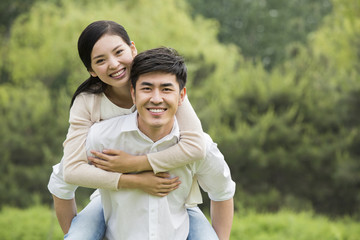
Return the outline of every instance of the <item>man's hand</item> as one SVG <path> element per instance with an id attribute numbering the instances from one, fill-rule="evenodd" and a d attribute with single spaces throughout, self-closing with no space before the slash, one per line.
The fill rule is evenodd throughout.
<path id="1" fill-rule="evenodd" d="M 137 172 L 152 170 L 152 168 L 147 159 L 146 155 L 139 156 L 135 156 L 127 153 L 123 151 L 119 150 L 106 149 L 102 152 L 90 151 L 96 157 L 88 157 L 88 160 L 95 166 L 104 170 L 108 171 L 124 173 Z"/>
<path id="2" fill-rule="evenodd" d="M 123 188 L 140 189 L 147 193 L 155 196 L 162 197 L 166 196 L 172 191 L 178 188 L 180 184 L 179 177 L 171 178 L 170 180 L 170 175 L 167 173 L 159 173 L 155 175 L 153 172 L 143 172 L 136 174 L 125 174 L 121 175 L 118 187 L 119 189 Z"/>

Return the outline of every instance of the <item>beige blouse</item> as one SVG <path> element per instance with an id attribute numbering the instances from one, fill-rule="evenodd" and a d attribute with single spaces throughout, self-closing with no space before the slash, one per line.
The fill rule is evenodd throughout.
<path id="1" fill-rule="evenodd" d="M 112 190 L 117 190 L 118 182 L 122 173 L 111 172 L 105 171 L 88 164 L 85 148 L 85 143 L 88 131 L 92 124 L 108 118 L 113 117 L 111 113 L 104 116 L 103 108 L 112 109 L 114 104 L 108 100 L 104 94 L 97 94 L 83 93 L 77 96 L 71 109 L 69 121 L 70 125 L 66 139 L 63 144 L 64 150 L 64 170 L 64 177 L 65 181 L 71 184 L 92 188 L 102 188 Z M 155 153 L 151 153 L 147 155 L 149 162 L 155 173 L 165 171 L 185 165 L 204 158 L 205 154 L 205 143 L 201 124 L 187 97 L 186 97 L 182 105 L 180 106 L 176 115 L 180 128 L 180 139 L 179 143 L 163 151 Z M 187 202 L 197 203 L 201 203 L 201 195 L 195 180 L 191 196 L 192 199 Z"/>

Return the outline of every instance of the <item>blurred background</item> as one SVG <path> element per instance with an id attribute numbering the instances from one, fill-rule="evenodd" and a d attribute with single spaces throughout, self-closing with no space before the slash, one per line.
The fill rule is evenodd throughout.
<path id="1" fill-rule="evenodd" d="M 124 25 L 139 51 L 160 46 L 172 47 L 185 57 L 189 71 L 188 94 L 191 102 L 202 122 L 204 130 L 210 134 L 224 155 L 237 185 L 235 200 L 236 216 L 232 238 L 239 239 L 248 233 L 246 226 L 251 221 L 256 225 L 256 220 L 247 218 L 252 214 L 280 214 L 289 211 L 290 215 L 268 222 L 284 221 L 284 228 L 288 227 L 290 217 L 298 220 L 304 211 L 309 219 L 321 217 L 320 223 L 346 218 L 348 227 L 359 223 L 360 211 L 360 2 L 356 0 L 157 0 L 148 1 L 141 0 L 0 0 L 0 223 L 15 221 L 13 225 L 21 225 L 21 214 L 30 214 L 28 219 L 40 218 L 40 212 L 47 212 L 43 219 L 50 219 L 49 227 L 44 229 L 46 235 L 34 239 L 51 239 L 59 230 L 51 209 L 52 199 L 46 187 L 52 168 L 62 158 L 62 144 L 67 134 L 70 99 L 75 90 L 88 76 L 77 54 L 77 40 L 82 30 L 91 22 L 97 20 L 112 20 Z M 339 238 L 322 237 L 313 239 L 360 239 L 360 232 L 354 228 L 343 228 L 333 224 L 330 230 L 337 226 L 334 236 Z M 90 190 L 80 189 L 77 194 L 77 201 L 80 208 L 87 203 Z M 30 239 L 5 235 L 6 227 L 0 228 L 0 239 Z M 272 237 L 260 238 L 254 235 L 243 239 L 272 239 Z M 300 239 L 288 235 L 283 239 Z M 37 228 L 29 225 L 27 232 Z M 282 239 L 279 234 L 274 239 Z"/>

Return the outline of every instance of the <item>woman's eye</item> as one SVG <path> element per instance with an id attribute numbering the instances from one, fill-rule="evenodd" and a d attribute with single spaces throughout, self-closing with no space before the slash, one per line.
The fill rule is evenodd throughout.
<path id="1" fill-rule="evenodd" d="M 102 59 L 98 59 L 98 61 L 97 59 L 95 63 L 98 64 L 100 64 L 105 61 Z"/>
<path id="2" fill-rule="evenodd" d="M 118 55 L 122 53 L 124 51 L 122 50 L 117 50 L 116 53 Z"/>

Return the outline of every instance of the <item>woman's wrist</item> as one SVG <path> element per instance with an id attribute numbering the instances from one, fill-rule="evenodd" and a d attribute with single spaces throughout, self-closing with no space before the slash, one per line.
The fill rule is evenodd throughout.
<path id="1" fill-rule="evenodd" d="M 136 174 L 121 174 L 118 184 L 118 189 L 123 189 L 138 188 L 138 184 L 136 176 Z"/>
<path id="2" fill-rule="evenodd" d="M 150 164 L 148 160 L 147 155 L 141 155 L 139 156 L 134 156 L 133 162 L 134 170 L 133 172 L 140 172 L 147 171 L 151 171 L 153 170 L 151 165 Z"/>

